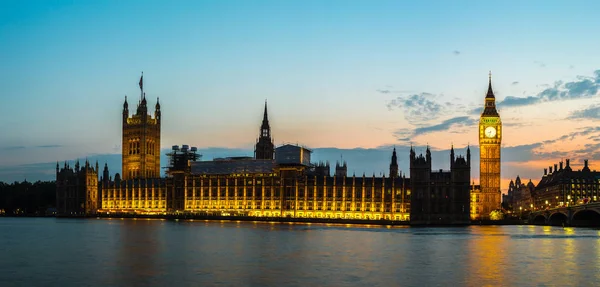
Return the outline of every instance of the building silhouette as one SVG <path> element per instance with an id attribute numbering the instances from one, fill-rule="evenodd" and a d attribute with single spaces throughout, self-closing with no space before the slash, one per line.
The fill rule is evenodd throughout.
<path id="1" fill-rule="evenodd" d="M 394 147 L 391 159 L 391 161 L 389 169 L 389 176 L 393 178 L 395 178 L 399 176 L 399 173 L 397 156 L 395 147 Z"/>
<path id="2" fill-rule="evenodd" d="M 56 167 L 56 202 L 57 214 L 76 215 L 95 214 L 101 206 L 101 201 L 100 194 L 98 190 L 98 162 L 93 168 L 86 159 L 84 166 L 80 166 L 79 160 L 72 169 L 65 161 L 64 167 L 60 170 L 58 161 Z"/>
<path id="3" fill-rule="evenodd" d="M 264 113 L 262 123 L 260 129 L 260 133 L 255 146 L 255 159 L 266 159 L 270 160 L 274 159 L 274 153 L 275 153 L 273 140 L 271 136 L 271 131 L 268 119 L 267 102 L 265 101 Z"/>
<path id="4" fill-rule="evenodd" d="M 475 204 L 476 213 L 473 219 L 490 219 L 490 213 L 501 208 L 501 153 L 502 123 L 495 104 L 495 96 L 492 88 L 491 79 L 491 73 L 490 73 L 488 90 L 485 99 L 485 106 L 480 118 L 479 127 L 480 168 L 480 190 L 474 189 L 480 193 L 471 197 L 480 199 Z"/>
<path id="5" fill-rule="evenodd" d="M 410 157 L 410 172 L 411 198 L 410 223 L 415 225 L 432 224 L 470 224 L 470 150 L 467 146 L 466 154 L 466 158 L 461 156 L 455 157 L 454 148 L 451 148 L 450 159 L 450 171 L 441 170 L 437 171 L 433 171 L 431 166 L 432 162 L 430 149 L 427 147 L 425 157 L 421 153 L 418 157 L 411 146 Z"/>
<path id="6" fill-rule="evenodd" d="M 507 194 L 503 196 L 503 201 L 504 205 L 509 207 L 509 209 L 514 213 L 521 214 L 524 212 L 531 211 L 533 208 L 533 204 L 532 195 L 534 191 L 535 186 L 530 179 L 527 183 L 522 182 L 520 176 L 517 176 L 515 180 L 510 181 Z"/>

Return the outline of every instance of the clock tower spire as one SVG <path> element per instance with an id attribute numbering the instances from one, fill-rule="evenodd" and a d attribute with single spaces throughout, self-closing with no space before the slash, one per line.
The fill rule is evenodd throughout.
<path id="1" fill-rule="evenodd" d="M 496 109 L 494 91 L 493 93 L 490 71 L 488 89 L 485 99 L 484 108 L 480 118 L 479 127 L 480 165 L 480 194 L 474 198 L 479 197 L 479 201 L 476 201 L 475 219 L 489 219 L 491 212 L 500 208 L 501 202 L 501 153 L 502 125 L 500 117 Z"/>

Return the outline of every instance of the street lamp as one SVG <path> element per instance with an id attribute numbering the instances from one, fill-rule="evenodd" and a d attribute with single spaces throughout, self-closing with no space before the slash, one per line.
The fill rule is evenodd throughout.
<path id="1" fill-rule="evenodd" d="M 523 218 L 522 217 L 522 206 L 519 207 L 520 211 L 520 215 L 519 219 Z"/>

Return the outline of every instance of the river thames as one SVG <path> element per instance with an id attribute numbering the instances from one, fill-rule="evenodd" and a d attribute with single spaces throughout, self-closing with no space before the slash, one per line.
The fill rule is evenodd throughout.
<path id="1" fill-rule="evenodd" d="M 0 218 L 0 286 L 451 286 L 585 286 L 600 283 L 600 231 L 596 229 L 531 226 L 484 226 L 429 228 L 237 222 L 98 219 Z"/>

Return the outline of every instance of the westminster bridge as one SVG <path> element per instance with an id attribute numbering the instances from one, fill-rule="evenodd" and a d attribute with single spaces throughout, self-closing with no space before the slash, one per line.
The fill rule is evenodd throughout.
<path id="1" fill-rule="evenodd" d="M 600 226 L 600 202 L 591 203 L 569 206 L 559 207 L 531 212 L 529 216 L 529 223 L 537 225 L 578 226 Z"/>

